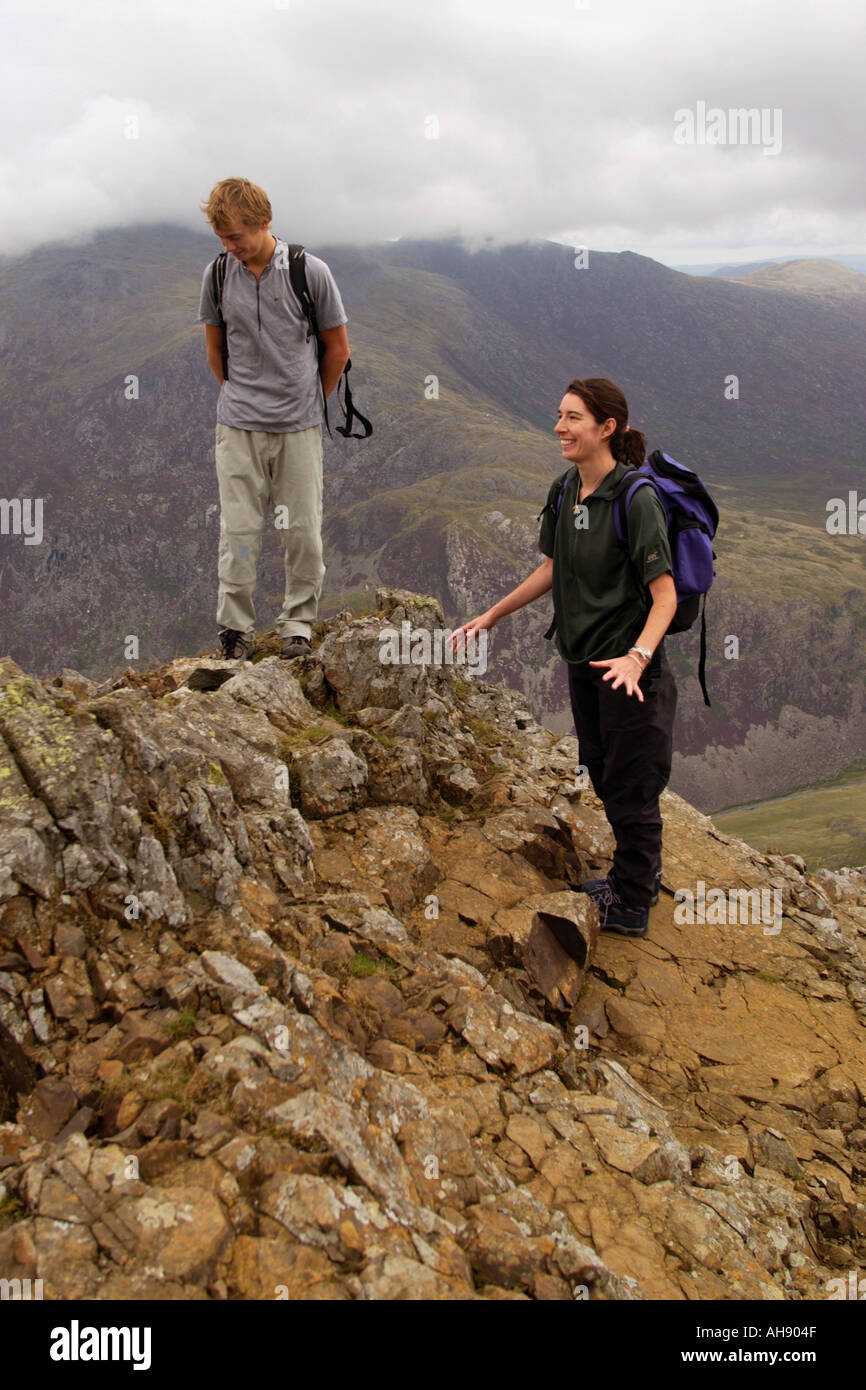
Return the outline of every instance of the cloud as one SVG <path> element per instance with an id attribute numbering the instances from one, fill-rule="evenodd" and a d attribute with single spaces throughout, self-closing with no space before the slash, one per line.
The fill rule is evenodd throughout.
<path id="1" fill-rule="evenodd" d="M 861 250 L 865 223 L 860 141 L 864 112 L 862 5 L 842 0 L 793 16 L 787 0 L 700 7 L 678 0 L 648 7 L 643 1 L 475 0 L 470 4 L 273 0 L 190 0 L 181 8 L 159 1 L 144 8 L 82 0 L 74 7 L 38 0 L 11 18 L 0 76 L 8 157 L 0 166 L 0 250 L 7 255 L 45 241 L 113 225 L 169 221 L 207 231 L 197 205 L 220 177 L 243 174 L 267 188 L 280 234 L 313 244 L 455 233 L 508 239 L 575 234 L 598 249 L 630 248 L 679 260 L 722 259 L 730 247 L 755 255 Z M 759 145 L 677 145 L 675 111 L 707 107 L 781 110 L 781 152 L 768 158 Z"/>

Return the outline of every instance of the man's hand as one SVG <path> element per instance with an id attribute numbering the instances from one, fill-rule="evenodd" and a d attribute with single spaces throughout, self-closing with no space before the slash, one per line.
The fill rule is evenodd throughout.
<path id="1" fill-rule="evenodd" d="M 590 667 L 606 667 L 610 668 L 603 677 L 604 681 L 613 680 L 612 689 L 617 689 L 622 683 L 628 695 L 636 694 L 639 701 L 644 703 L 644 697 L 638 683 L 642 672 L 639 668 L 639 662 L 630 656 L 625 656 L 607 660 L 589 662 Z"/>

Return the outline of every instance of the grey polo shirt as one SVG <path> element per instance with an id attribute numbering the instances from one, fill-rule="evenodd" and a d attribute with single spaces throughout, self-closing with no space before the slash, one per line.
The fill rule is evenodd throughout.
<path id="1" fill-rule="evenodd" d="M 630 468 L 620 461 L 583 503 L 582 511 L 575 513 L 579 479 L 576 469 L 564 493 L 558 519 L 554 513 L 561 475 L 551 486 L 541 520 L 539 550 L 554 561 L 552 589 L 558 651 L 568 663 L 577 664 L 623 656 L 641 632 L 653 598 L 648 588 L 650 580 L 673 569 L 664 510 L 652 486 L 640 486 L 633 495 L 627 518 L 627 555 L 617 540 L 610 496 Z"/>
<path id="2" fill-rule="evenodd" d="M 323 402 L 318 370 L 317 344 L 306 340 L 308 324 L 290 283 L 287 243 L 277 238 L 274 253 L 258 278 L 232 254 L 228 255 L 222 297 L 222 310 L 228 333 L 229 377 L 220 390 L 216 423 L 242 429 L 281 433 L 297 431 L 323 423 Z M 307 253 L 305 259 L 307 283 L 316 308 L 319 329 L 325 331 L 348 322 L 338 288 L 327 263 Z M 212 260 L 203 274 L 197 323 L 220 324 L 211 285 Z"/>

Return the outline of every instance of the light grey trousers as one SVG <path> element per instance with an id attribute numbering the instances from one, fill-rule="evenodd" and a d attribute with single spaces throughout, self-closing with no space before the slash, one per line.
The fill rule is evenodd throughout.
<path id="1" fill-rule="evenodd" d="M 255 625 L 254 593 L 257 566 L 270 503 L 274 507 L 274 525 L 284 547 L 285 591 L 283 605 L 275 625 L 280 635 L 310 637 L 325 574 L 322 549 L 322 426 L 282 434 L 247 430 L 216 424 L 215 455 L 220 501 L 218 624 L 252 636 Z"/>

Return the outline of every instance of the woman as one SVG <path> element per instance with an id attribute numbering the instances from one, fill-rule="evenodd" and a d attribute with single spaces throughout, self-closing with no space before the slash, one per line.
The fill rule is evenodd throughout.
<path id="1" fill-rule="evenodd" d="M 547 559 L 530 577 L 486 612 L 457 630 L 456 635 L 492 628 L 501 619 L 552 590 L 558 650 L 568 665 L 569 690 L 580 755 L 616 837 L 613 867 L 607 878 L 581 884 L 597 903 L 602 928 L 633 936 L 646 936 L 650 907 L 657 901 L 660 881 L 662 824 L 658 798 L 669 780 L 677 689 L 661 642 L 678 606 L 664 511 L 652 486 L 637 488 L 627 516 L 628 555 L 616 539 L 611 494 L 629 469 L 644 462 L 645 434 L 628 426 L 628 405 L 620 388 L 604 377 L 571 381 L 562 399 L 555 428 L 564 460 L 571 465 L 559 506 L 560 477 L 552 484 L 542 516 L 539 547 Z"/>

